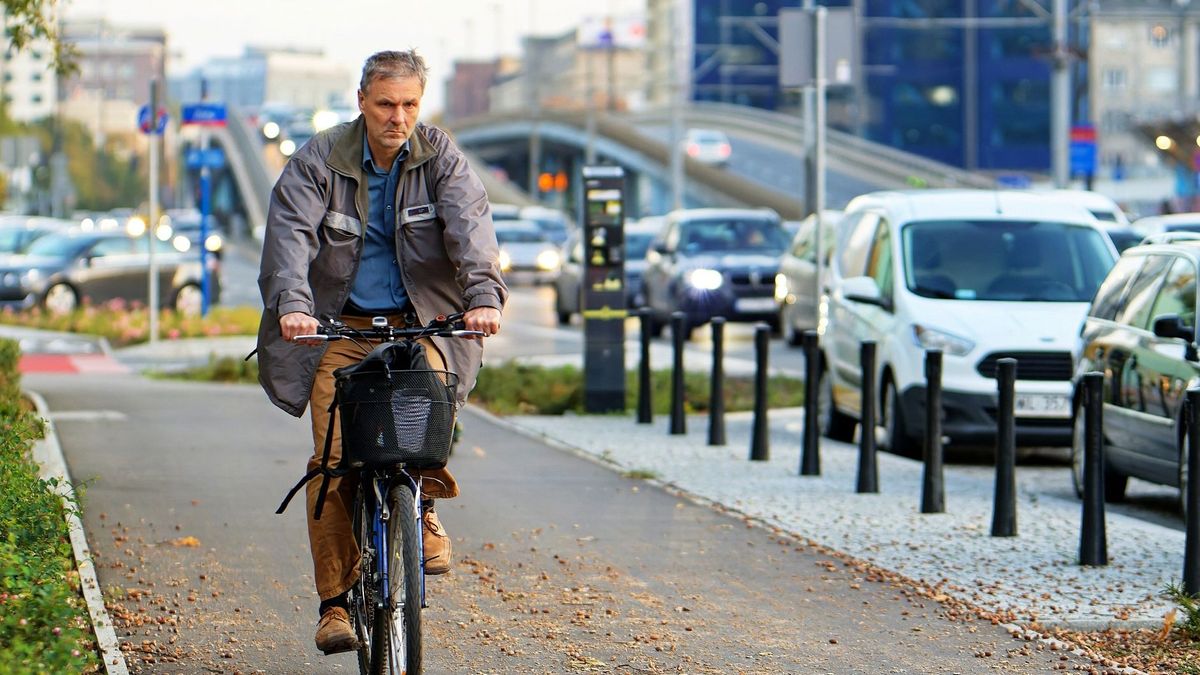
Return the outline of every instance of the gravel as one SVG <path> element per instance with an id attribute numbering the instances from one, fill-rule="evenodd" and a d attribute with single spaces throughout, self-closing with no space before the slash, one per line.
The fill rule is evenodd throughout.
<path id="1" fill-rule="evenodd" d="M 667 419 L 660 415 L 652 425 L 638 425 L 632 416 L 517 416 L 506 418 L 515 426 L 618 467 L 723 506 L 910 579 L 975 606 L 1022 623 L 1079 630 L 1161 627 L 1173 604 L 1161 595 L 1167 584 L 1180 581 L 1183 569 L 1184 533 L 1109 511 L 1107 518 L 1108 566 L 1079 566 L 1081 507 L 1079 500 L 1048 497 L 1023 480 L 1018 467 L 1017 537 L 991 537 L 994 478 L 976 468 L 945 467 L 945 514 L 920 514 L 923 464 L 883 452 L 877 455 L 880 494 L 855 494 L 858 446 L 821 439 L 819 476 L 798 476 L 803 410 L 777 409 L 771 411 L 770 461 L 749 462 L 750 414 L 727 415 L 727 446 L 707 446 L 707 417 L 689 417 L 687 435 L 667 435 Z M 1070 481 L 1067 467 L 1063 467 L 1063 481 Z"/>

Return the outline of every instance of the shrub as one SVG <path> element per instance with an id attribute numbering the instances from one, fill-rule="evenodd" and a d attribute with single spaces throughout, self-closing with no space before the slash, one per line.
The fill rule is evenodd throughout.
<path id="1" fill-rule="evenodd" d="M 0 340 L 0 517 L 0 663 L 6 673 L 62 673 L 97 672 L 99 667 L 88 616 L 79 591 L 79 585 L 64 519 L 63 501 L 54 491 L 57 482 L 41 480 L 28 454 L 32 440 L 42 435 L 41 423 L 22 401 L 16 367 L 20 352 L 15 341 Z"/>
<path id="2" fill-rule="evenodd" d="M 7 308 L 0 315 L 0 323 L 50 330 L 91 334 L 105 337 L 115 348 L 148 341 L 149 337 L 149 313 L 144 305 L 116 299 L 100 306 L 86 305 L 68 314 L 53 314 L 36 307 L 20 312 Z M 251 335 L 257 333 L 260 317 L 259 310 L 249 307 L 218 307 L 212 307 L 207 317 L 187 316 L 171 310 L 162 310 L 159 314 L 160 339 L 172 339 L 234 335 Z"/>

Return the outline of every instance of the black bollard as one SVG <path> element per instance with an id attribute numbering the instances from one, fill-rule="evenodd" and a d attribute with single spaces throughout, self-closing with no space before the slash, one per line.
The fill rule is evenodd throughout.
<path id="1" fill-rule="evenodd" d="M 923 448 L 924 469 L 921 508 L 921 513 L 941 513 L 945 511 L 944 496 L 943 451 L 941 436 L 941 386 L 943 355 L 941 350 L 934 349 L 926 351 L 925 372 L 927 382 L 926 389 L 926 417 L 924 450 Z"/>
<path id="2" fill-rule="evenodd" d="M 722 317 L 715 317 L 712 321 L 712 365 L 710 386 L 709 430 L 708 445 L 721 446 L 726 445 L 724 387 L 723 362 L 724 342 L 724 328 L 726 320 Z"/>
<path id="3" fill-rule="evenodd" d="M 750 455 L 750 461 L 767 461 L 769 457 L 767 382 L 770 327 L 764 324 L 758 324 L 755 329 L 755 359 L 756 363 L 754 383 L 754 411 Z"/>
<path id="4" fill-rule="evenodd" d="M 1083 376 L 1083 409 L 1085 416 L 1085 452 L 1083 472 L 1084 490 L 1082 510 L 1082 525 L 1079 561 L 1081 565 L 1101 566 L 1108 564 L 1103 481 L 1104 466 L 1102 438 L 1102 403 L 1103 373 L 1089 372 Z"/>
<path id="5" fill-rule="evenodd" d="M 1200 481 L 1195 480 L 1200 474 L 1200 434 L 1191 430 L 1200 430 L 1200 389 L 1193 388 L 1187 391 L 1188 448 L 1186 492 L 1183 496 L 1186 512 L 1186 531 L 1183 582 L 1184 591 L 1190 595 L 1200 594 L 1200 516 L 1200 510 Z"/>
<path id="6" fill-rule="evenodd" d="M 805 330 L 802 336 L 802 347 L 805 357 L 805 413 L 802 438 L 802 453 L 800 469 L 800 475 L 820 475 L 819 445 L 820 425 L 818 406 L 819 392 L 820 363 L 818 333 L 813 330 Z"/>
<path id="7" fill-rule="evenodd" d="M 861 392 L 861 412 L 858 475 L 856 493 L 878 493 L 877 463 L 875 439 L 875 422 L 876 392 L 875 379 L 876 345 L 874 341 L 868 340 L 862 343 L 860 349 L 860 357 L 862 377 Z"/>
<path id="8" fill-rule="evenodd" d="M 649 307 L 644 307 L 639 310 L 640 324 L 640 358 L 638 376 L 638 394 L 637 423 L 642 424 L 651 424 L 653 419 L 652 402 L 652 393 L 650 353 L 652 313 Z"/>
<path id="9" fill-rule="evenodd" d="M 671 395 L 670 426 L 669 434 L 674 435 L 681 435 L 686 434 L 686 423 L 684 411 L 684 364 L 683 353 L 687 318 L 683 312 L 674 312 L 671 317 L 672 323 L 673 362 Z"/>
<path id="10" fill-rule="evenodd" d="M 1014 402 L 1017 361 L 1011 358 L 1002 358 L 997 361 L 998 400 L 997 417 L 997 435 L 995 461 L 996 474 L 994 496 L 994 508 L 991 536 L 1017 536 L 1015 468 L 1016 455 L 1015 444 Z"/>

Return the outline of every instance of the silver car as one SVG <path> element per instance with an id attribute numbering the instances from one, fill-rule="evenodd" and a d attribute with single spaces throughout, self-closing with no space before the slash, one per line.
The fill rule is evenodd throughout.
<path id="1" fill-rule="evenodd" d="M 625 251 L 624 274 L 627 306 L 631 308 L 640 307 L 646 303 L 642 288 L 642 279 L 646 266 L 646 253 L 654 239 L 661 230 L 664 218 L 660 217 L 647 217 L 626 226 L 624 230 L 624 247 Z M 580 312 L 583 269 L 583 244 L 577 231 L 568 240 L 562 249 L 563 261 L 561 271 L 555 281 L 555 311 L 559 323 L 565 325 L 569 323 L 572 315 Z"/>

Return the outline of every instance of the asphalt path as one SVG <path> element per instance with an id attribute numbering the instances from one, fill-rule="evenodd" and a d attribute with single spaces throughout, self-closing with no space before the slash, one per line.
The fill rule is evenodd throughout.
<path id="1" fill-rule="evenodd" d="M 618 671 L 713 673 L 1043 672 L 1086 660 L 1010 636 L 1000 627 L 915 593 L 902 583 L 849 561 L 527 438 L 468 411 L 466 436 L 451 461 L 465 494 L 438 506 L 457 551 L 451 574 L 430 581 L 430 608 L 426 611 L 428 673 L 544 673 Z M 308 447 L 308 425 L 272 408 L 258 388 L 150 380 L 132 375 L 28 376 L 24 385 L 45 395 L 73 477 L 84 484 L 84 521 L 108 604 L 134 673 L 287 673 L 354 672 L 353 656 L 322 657 L 311 644 L 316 605 L 300 508 L 275 516 L 276 502 L 302 471 Z"/>

